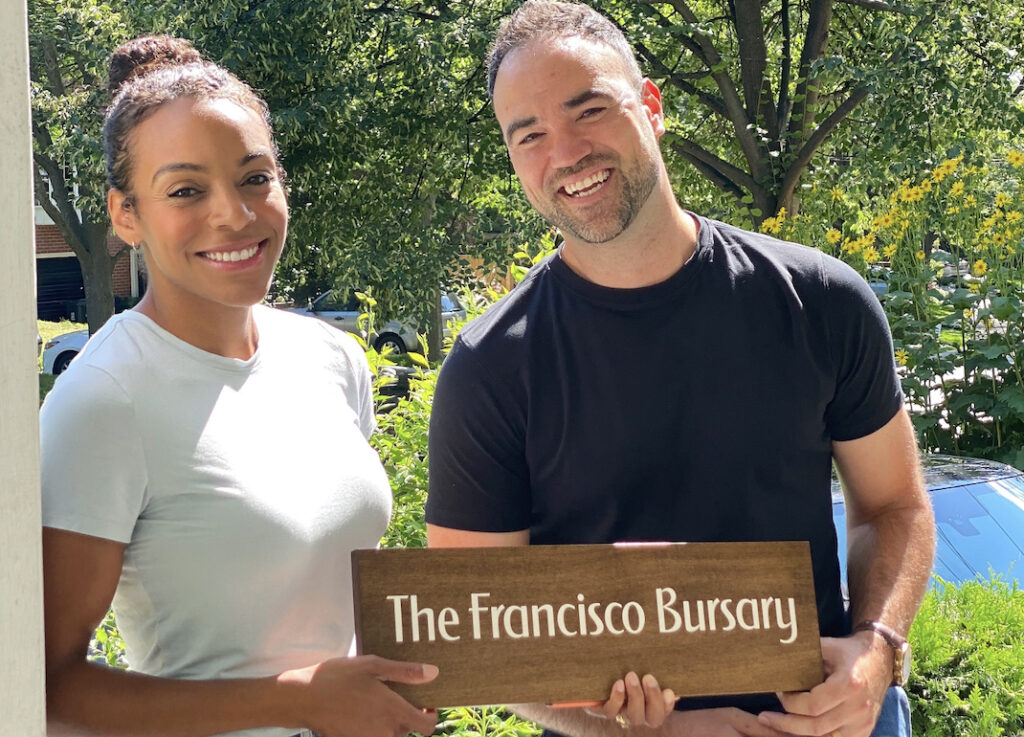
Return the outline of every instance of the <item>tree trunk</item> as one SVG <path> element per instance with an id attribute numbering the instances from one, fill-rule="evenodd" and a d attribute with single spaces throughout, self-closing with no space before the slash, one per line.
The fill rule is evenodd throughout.
<path id="1" fill-rule="evenodd" d="M 428 322 L 427 340 L 428 360 L 434 365 L 442 359 L 443 334 L 444 326 L 442 317 L 441 294 L 440 287 L 434 290 L 431 310 Z"/>
<path id="2" fill-rule="evenodd" d="M 86 242 L 86 259 L 82 253 L 78 254 L 85 289 L 87 321 L 90 335 L 96 332 L 109 318 L 114 312 L 114 304 L 112 272 L 117 260 L 124 252 L 111 255 L 107 247 L 108 225 L 86 224 L 82 228 Z"/>

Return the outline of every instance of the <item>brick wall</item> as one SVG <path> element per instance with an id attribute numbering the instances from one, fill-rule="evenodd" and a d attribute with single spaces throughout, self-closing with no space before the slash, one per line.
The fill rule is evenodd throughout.
<path id="1" fill-rule="evenodd" d="M 36 225 L 35 232 L 37 255 L 52 254 L 70 254 L 71 250 L 65 242 L 56 225 Z M 130 255 L 125 253 L 115 266 L 113 274 L 113 290 L 115 296 L 127 297 L 131 295 Z M 111 234 L 108 240 L 108 251 L 113 253 L 126 245 L 115 235 Z"/>

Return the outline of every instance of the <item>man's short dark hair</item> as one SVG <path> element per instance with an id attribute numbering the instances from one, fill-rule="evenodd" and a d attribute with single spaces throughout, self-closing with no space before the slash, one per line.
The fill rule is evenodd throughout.
<path id="1" fill-rule="evenodd" d="M 643 78 L 631 47 L 621 31 L 616 25 L 592 8 L 580 3 L 559 2 L 551 0 L 527 0 L 509 17 L 502 22 L 487 58 L 488 76 L 488 94 L 493 98 L 494 86 L 499 67 L 508 53 L 536 39 L 570 38 L 575 37 L 603 42 L 621 55 L 638 93 Z"/>

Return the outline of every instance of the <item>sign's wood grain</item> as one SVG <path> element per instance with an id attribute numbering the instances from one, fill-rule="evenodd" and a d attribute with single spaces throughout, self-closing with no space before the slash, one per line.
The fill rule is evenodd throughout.
<path id="1" fill-rule="evenodd" d="M 613 682 L 630 671 L 655 674 L 661 685 L 685 696 L 804 690 L 822 682 L 822 665 L 809 548 L 806 542 L 534 546 L 502 548 L 354 551 L 353 573 L 358 651 L 398 660 L 433 663 L 441 670 L 435 682 L 420 686 L 393 686 L 412 703 L 423 707 L 606 699 Z"/>

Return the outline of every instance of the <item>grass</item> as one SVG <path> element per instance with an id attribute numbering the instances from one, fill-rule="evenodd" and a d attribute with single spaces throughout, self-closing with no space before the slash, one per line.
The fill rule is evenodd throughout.
<path id="1" fill-rule="evenodd" d="M 64 320 L 56 322 L 37 320 L 37 329 L 43 341 L 44 346 L 51 339 L 59 335 L 87 328 L 86 324 Z M 39 363 L 39 398 L 40 404 L 52 387 L 56 377 L 42 373 L 42 361 L 40 356 Z"/>

